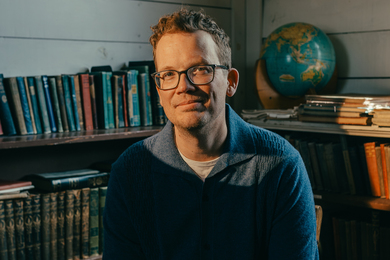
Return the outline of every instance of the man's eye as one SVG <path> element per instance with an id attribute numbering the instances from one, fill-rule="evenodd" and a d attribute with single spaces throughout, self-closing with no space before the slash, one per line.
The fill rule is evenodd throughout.
<path id="1" fill-rule="evenodd" d="M 193 73 L 196 74 L 208 74 L 212 72 L 212 68 L 207 66 L 200 66 L 202 67 L 198 67 L 194 68 L 194 69 Z"/>
<path id="2" fill-rule="evenodd" d="M 175 78 L 175 73 L 170 71 L 168 72 L 166 72 L 160 75 L 160 78 L 163 80 L 168 80 L 173 78 L 174 76 Z"/>

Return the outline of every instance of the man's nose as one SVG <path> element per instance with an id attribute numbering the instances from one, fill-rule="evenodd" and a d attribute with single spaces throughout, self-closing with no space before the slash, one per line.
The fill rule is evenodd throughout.
<path id="1" fill-rule="evenodd" d="M 193 91 L 195 90 L 195 86 L 190 82 L 186 74 L 185 73 L 181 73 L 179 77 L 179 82 L 177 88 L 177 93 L 184 93 L 189 91 Z"/>

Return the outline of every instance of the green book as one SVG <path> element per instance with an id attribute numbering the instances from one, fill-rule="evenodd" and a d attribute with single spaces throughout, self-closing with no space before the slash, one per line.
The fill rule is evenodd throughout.
<path id="1" fill-rule="evenodd" d="M 90 201 L 90 188 L 85 188 L 81 190 L 81 255 L 82 259 L 86 259 L 89 258 L 89 223 Z"/>
<path id="2" fill-rule="evenodd" d="M 58 192 L 57 203 L 57 233 L 58 231 L 57 240 L 57 252 L 58 260 L 65 260 L 65 191 L 60 191 L 62 192 Z"/>
<path id="3" fill-rule="evenodd" d="M 49 117 L 44 91 L 42 79 L 42 76 L 35 76 L 35 81 L 36 93 L 38 98 L 38 102 L 41 114 L 42 123 L 43 129 L 43 133 L 51 133 L 51 129 L 49 119 Z"/>
<path id="4" fill-rule="evenodd" d="M 107 101 L 108 116 L 109 128 L 111 129 L 115 128 L 114 113 L 113 103 L 112 90 L 111 82 L 112 74 L 111 72 L 106 72 L 105 78 L 107 86 L 106 91 L 107 89 L 107 98 L 106 103 Z"/>
<path id="5" fill-rule="evenodd" d="M 50 244 L 51 240 L 50 235 L 50 194 L 48 193 L 44 193 L 46 194 L 41 194 L 41 228 L 42 226 L 41 232 L 42 238 L 42 252 L 41 250 L 43 260 L 50 260 Z"/>
<path id="6" fill-rule="evenodd" d="M 74 215 L 74 195 L 73 190 L 68 190 L 66 191 L 65 192 L 65 248 L 66 260 L 73 260 L 73 237 Z"/>
<path id="7" fill-rule="evenodd" d="M 14 208 L 15 227 L 16 235 L 16 251 L 17 259 L 20 260 L 24 260 L 26 259 L 25 250 L 25 245 L 24 224 L 24 217 L 23 213 L 24 201 L 23 199 L 16 199 L 13 206 Z"/>
<path id="8" fill-rule="evenodd" d="M 52 77 L 49 77 L 48 82 L 49 80 L 49 85 L 51 101 L 53 108 L 54 116 L 57 127 L 57 131 L 59 132 L 63 132 L 62 120 L 61 115 L 60 107 L 58 98 L 56 82 L 56 78 Z"/>
<path id="9" fill-rule="evenodd" d="M 74 196 L 74 215 L 73 236 L 73 258 L 76 259 L 80 259 L 80 254 L 81 238 L 80 240 L 81 232 L 81 190 L 79 189 L 75 189 L 77 190 L 73 190 Z"/>
<path id="10" fill-rule="evenodd" d="M 56 76 L 55 75 L 57 91 L 58 99 L 60 110 L 62 123 L 63 131 L 65 132 L 69 132 L 68 117 L 67 119 L 66 105 L 63 86 L 62 79 L 60 75 Z"/>
<path id="11" fill-rule="evenodd" d="M 8 254 L 7 239 L 6 234 L 5 215 L 5 205 L 4 201 L 1 200 L 0 203 L 0 259 L 8 259 Z"/>
<path id="12" fill-rule="evenodd" d="M 5 220 L 7 235 L 8 255 L 8 260 L 16 260 L 17 258 L 16 253 L 16 249 L 15 228 L 15 223 L 14 214 L 13 201 L 11 200 L 6 200 L 5 203 Z"/>
<path id="13" fill-rule="evenodd" d="M 68 122 L 69 130 L 70 131 L 76 131 L 76 128 L 74 118 L 72 100 L 70 87 L 69 80 L 69 76 L 67 75 L 62 75 L 62 80 L 63 92 L 65 104 L 66 113 Z"/>
<path id="14" fill-rule="evenodd" d="M 4 87 L 6 92 L 10 110 L 11 110 L 12 117 L 18 134 L 22 135 L 26 135 L 27 131 L 23 114 L 22 105 L 21 103 L 19 91 L 16 79 L 16 77 L 11 77 L 13 78 L 6 78 L 4 84 L 5 82 Z"/>
<path id="15" fill-rule="evenodd" d="M 56 194 L 55 192 L 50 194 L 50 259 L 53 260 L 57 260 L 57 192 Z"/>
<path id="16" fill-rule="evenodd" d="M 32 219 L 33 223 L 32 224 L 32 229 L 33 245 L 34 259 L 41 259 L 41 208 L 40 210 L 41 205 L 41 201 L 40 194 L 33 194 L 32 196 L 31 194 L 32 204 Z"/>
<path id="17" fill-rule="evenodd" d="M 90 190 L 90 257 L 99 255 L 99 188 L 93 188 L 91 189 Z"/>
<path id="18" fill-rule="evenodd" d="M 107 186 L 103 187 L 99 187 L 99 253 L 102 254 L 103 254 L 104 244 L 103 245 L 104 240 L 103 238 L 104 234 L 103 221 L 103 216 L 106 198 L 107 190 Z"/>
<path id="19" fill-rule="evenodd" d="M 33 223 L 32 214 L 32 200 L 30 196 L 28 196 L 24 201 L 24 219 L 25 239 L 25 251 L 26 259 L 29 260 L 34 260 L 33 244 L 32 227 Z M 5 258 L 0 258 L 0 259 L 4 259 Z"/>

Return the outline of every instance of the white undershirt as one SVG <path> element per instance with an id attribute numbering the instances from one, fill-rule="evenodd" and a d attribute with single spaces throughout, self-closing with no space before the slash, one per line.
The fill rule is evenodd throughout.
<path id="1" fill-rule="evenodd" d="M 218 158 L 208 161 L 196 161 L 189 159 L 186 157 L 179 151 L 180 154 L 183 159 L 197 175 L 204 183 L 205 179 L 211 171 L 217 162 Z"/>

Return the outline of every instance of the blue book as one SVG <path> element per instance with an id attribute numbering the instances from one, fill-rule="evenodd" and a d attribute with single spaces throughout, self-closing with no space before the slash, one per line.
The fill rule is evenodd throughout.
<path id="1" fill-rule="evenodd" d="M 74 116 L 72 106 L 72 102 L 70 89 L 69 84 L 69 76 L 67 75 L 62 75 L 62 82 L 64 95 L 66 111 L 68 122 L 69 127 L 69 131 L 76 131 L 75 123 L 74 120 Z"/>
<path id="2" fill-rule="evenodd" d="M 138 76 L 138 71 L 136 70 L 129 70 L 127 73 L 127 92 L 128 112 L 128 116 L 130 124 L 130 126 L 140 126 L 141 124 L 140 110 L 139 103 L 139 97 Z"/>
<path id="3" fill-rule="evenodd" d="M 111 129 L 115 128 L 114 115 L 113 101 L 112 92 L 111 80 L 112 76 L 112 72 L 105 72 L 105 76 L 104 78 L 106 82 L 107 88 L 106 86 L 107 96 L 107 101 L 106 99 L 108 116 L 109 128 Z"/>
<path id="4" fill-rule="evenodd" d="M 32 134 L 34 133 L 33 129 L 31 116 L 27 98 L 27 94 L 26 91 L 23 77 L 18 77 L 16 78 L 19 91 L 20 98 L 21 102 L 22 112 L 23 110 L 23 115 L 26 127 L 27 134 Z"/>
<path id="5" fill-rule="evenodd" d="M 36 95 L 34 80 L 34 78 L 30 77 L 28 77 L 27 80 L 28 88 L 31 101 L 32 107 L 35 123 L 37 134 L 41 134 L 42 132 L 42 127 L 39 112 L 38 103 Z"/>
<path id="6" fill-rule="evenodd" d="M 51 133 L 51 127 L 50 125 L 48 112 L 44 90 L 43 86 L 42 77 L 43 76 L 35 76 L 36 94 L 37 92 L 39 106 L 41 114 L 43 128 L 43 132 L 46 133 Z"/>
<path id="7" fill-rule="evenodd" d="M 141 73 L 140 75 L 139 73 L 140 89 L 140 98 L 141 118 L 141 124 L 144 126 L 148 126 L 153 125 L 152 110 L 150 92 L 149 76 L 145 73 Z"/>
<path id="8" fill-rule="evenodd" d="M 9 105 L 5 91 L 3 81 L 3 74 L 0 74 L 0 120 L 1 122 L 4 135 L 16 135 L 16 130 Z"/>
<path id="9" fill-rule="evenodd" d="M 49 120 L 52 132 L 57 132 L 57 128 L 55 120 L 54 115 L 53 107 L 51 99 L 49 85 L 47 76 L 44 75 L 42 76 L 43 86 L 46 102 Z"/>
<path id="10" fill-rule="evenodd" d="M 75 86 L 74 77 L 70 76 L 69 75 L 70 85 L 69 85 L 71 96 L 72 104 L 73 108 L 74 122 L 76 129 L 76 131 L 80 131 L 81 129 L 78 112 L 78 109 L 77 100 Z"/>

